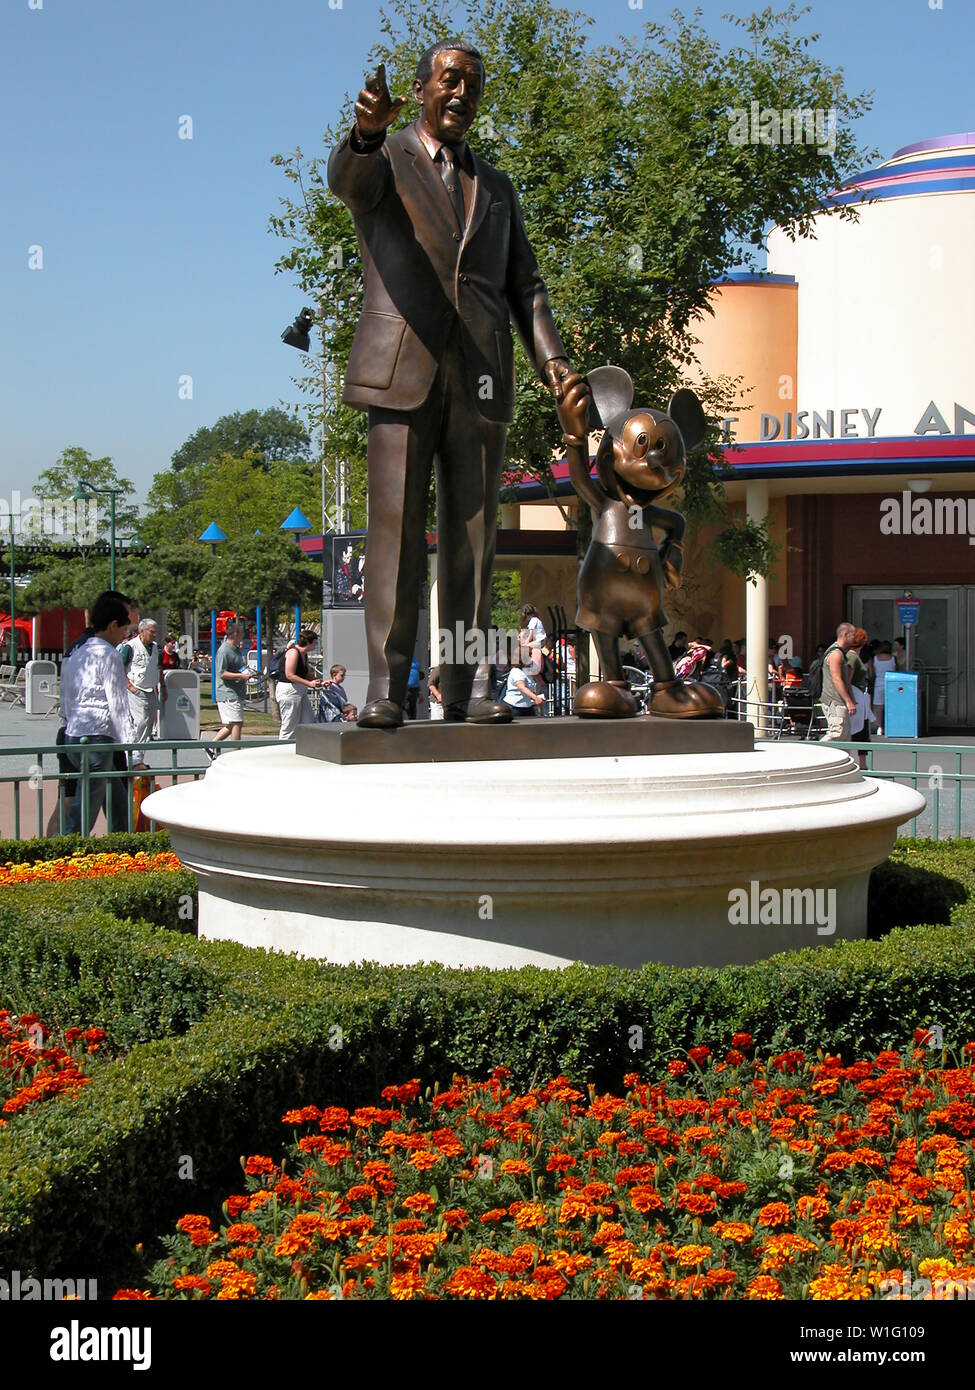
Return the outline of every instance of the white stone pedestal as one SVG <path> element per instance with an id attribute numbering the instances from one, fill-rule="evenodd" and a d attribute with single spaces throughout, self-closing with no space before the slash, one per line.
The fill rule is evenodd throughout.
<path id="1" fill-rule="evenodd" d="M 156 792 L 143 805 L 147 815 L 171 831 L 175 852 L 200 878 L 200 935 L 345 963 L 368 960 L 389 963 L 436 961 L 453 966 L 563 966 L 574 961 L 635 967 L 647 962 L 715 966 L 764 958 L 778 951 L 865 935 L 868 873 L 888 856 L 899 825 L 924 809 L 921 794 L 891 783 L 862 777 L 846 752 L 820 744 L 759 743 L 753 752 L 451 763 L 343 766 L 295 755 L 294 747 L 269 747 L 222 756 L 201 781 Z"/>

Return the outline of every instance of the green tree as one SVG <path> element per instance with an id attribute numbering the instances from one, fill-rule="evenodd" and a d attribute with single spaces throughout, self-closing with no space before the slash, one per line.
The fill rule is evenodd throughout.
<path id="1" fill-rule="evenodd" d="M 231 544 L 221 546 L 206 571 L 198 590 L 198 605 L 204 609 L 228 609 L 251 614 L 260 603 L 274 621 L 282 610 L 297 604 L 319 606 L 322 593 L 322 568 L 320 563 L 307 558 L 293 539 L 278 535 L 249 535 Z"/>
<path id="2" fill-rule="evenodd" d="M 65 531 L 74 545 L 87 550 L 95 544 L 110 541 L 110 496 L 96 493 L 88 506 L 73 503 L 74 494 L 80 483 L 85 482 L 96 488 L 113 488 L 121 490 L 115 499 L 115 528 L 117 537 L 134 530 L 138 522 L 138 507 L 128 499 L 135 491 L 131 481 L 118 475 L 110 456 L 96 459 L 80 446 L 70 446 L 63 451 L 56 463 L 41 473 L 34 485 L 34 491 L 40 502 L 63 502 L 68 521 L 76 522 Z"/>
<path id="3" fill-rule="evenodd" d="M 118 566 L 118 583 L 121 590 L 137 600 L 141 609 L 146 612 L 162 608 L 177 614 L 198 607 L 200 589 L 213 559 L 207 547 L 196 541 L 192 543 L 165 543 L 149 549 L 145 555 L 124 559 Z"/>
<path id="4" fill-rule="evenodd" d="M 314 464 L 281 460 L 264 469 L 255 453 L 240 457 L 224 453 L 213 459 L 192 462 L 180 471 L 166 470 L 156 475 L 148 492 L 146 515 L 140 525 L 140 538 L 151 544 L 195 543 L 211 521 L 216 521 L 232 541 L 252 534 L 257 530 L 274 533 L 296 505 L 300 507 L 316 530 L 321 504 L 319 468 Z"/>
<path id="5" fill-rule="evenodd" d="M 270 407 L 263 410 L 254 409 L 222 416 L 211 426 L 198 428 L 172 455 L 172 469 L 180 471 L 192 465 L 212 461 L 224 454 L 240 456 L 250 453 L 256 455 L 261 467 L 267 470 L 274 463 L 285 460 L 310 460 L 310 438 L 304 426 L 290 413 L 277 407 Z"/>
<path id="6" fill-rule="evenodd" d="M 662 405 L 694 367 L 694 323 L 707 312 L 711 284 L 738 265 L 752 266 L 770 221 L 806 236 L 828 193 L 876 154 L 859 147 L 852 128 L 870 98 L 847 92 L 842 75 L 814 56 L 816 35 L 799 31 L 805 11 L 794 4 L 736 20 L 747 42 L 724 48 L 693 18 L 674 11 L 667 24 L 652 22 L 617 47 L 591 45 L 585 31 L 592 20 L 543 0 L 471 0 L 448 11 L 418 9 L 412 0 L 392 0 L 366 67 L 384 60 L 392 94 L 409 94 L 417 58 L 425 46 L 453 32 L 469 35 L 485 57 L 486 85 L 470 143 L 513 179 L 571 361 L 584 371 L 607 361 L 626 367 L 635 381 L 638 401 Z M 277 263 L 319 307 L 322 359 L 341 375 L 362 301 L 361 260 L 350 214 L 325 188 L 325 156 L 306 160 L 301 151 L 273 158 L 294 186 L 269 226 L 292 244 Z M 519 354 L 515 420 L 509 433 L 509 458 L 544 476 L 560 436 L 551 400 L 524 354 Z M 734 115 L 755 100 L 760 107 L 830 109 L 836 113 L 835 146 L 733 143 Z M 693 527 L 720 514 L 721 477 L 716 463 L 717 428 L 689 465 L 684 504 Z M 317 409 L 330 450 L 361 462 L 365 452 L 365 418 L 339 405 L 334 391 L 322 394 L 319 373 Z M 324 136 L 327 149 L 350 127 L 353 118 L 350 97 Z M 716 416 L 723 394 L 704 389 L 705 407 Z M 399 123 L 415 120 L 416 108 L 409 100 Z M 849 205 L 831 214 L 849 219 L 857 214 Z"/>

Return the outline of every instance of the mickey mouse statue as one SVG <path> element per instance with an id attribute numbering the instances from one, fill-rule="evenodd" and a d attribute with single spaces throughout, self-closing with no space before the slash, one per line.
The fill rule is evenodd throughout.
<path id="1" fill-rule="evenodd" d="M 665 588 L 678 589 L 681 577 L 685 520 L 681 513 L 656 505 L 683 479 L 686 453 L 699 445 L 705 434 L 705 414 L 693 390 L 681 389 L 672 397 L 667 414 L 650 408 L 632 409 L 633 383 L 627 372 L 614 365 L 594 369 L 586 380 L 570 388 L 557 406 L 563 428 L 573 488 L 593 511 L 593 537 L 579 572 L 577 625 L 594 634 L 603 680 L 588 682 L 577 691 L 572 709 L 577 716 L 620 718 L 636 716 L 639 708 L 623 677 L 619 648 L 620 637 L 638 640 L 649 658 L 653 679 L 650 713 L 669 718 L 723 717 L 724 710 L 719 693 L 709 685 L 678 681 L 662 632 L 668 621 L 663 606 Z M 598 481 L 590 477 L 586 429 L 604 429 L 594 462 Z"/>

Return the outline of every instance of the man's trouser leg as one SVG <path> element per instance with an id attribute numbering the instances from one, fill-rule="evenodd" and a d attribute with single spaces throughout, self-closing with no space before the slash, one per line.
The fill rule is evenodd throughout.
<path id="1" fill-rule="evenodd" d="M 438 508 L 438 576 L 440 627 L 452 637 L 454 662 L 441 663 L 441 686 L 445 706 L 463 704 L 472 698 L 492 698 L 490 672 L 493 655 L 488 649 L 487 634 L 491 625 L 493 568 L 495 555 L 500 481 L 505 449 L 506 425 L 485 420 L 477 409 L 472 383 L 467 383 L 461 358 L 455 355 L 445 369 L 445 399 L 437 466 Z M 469 660 L 464 649 L 457 651 L 457 631 L 474 635 Z"/>
<path id="2" fill-rule="evenodd" d="M 89 816 L 87 830 L 90 834 L 104 801 L 106 789 L 106 779 L 95 775 L 112 765 L 114 741 L 106 736 L 91 736 L 87 742 L 89 781 Z M 79 774 L 76 796 L 67 815 L 66 833 L 82 833 L 83 779 Z M 81 737 L 66 736 L 65 743 L 69 750 L 68 757 L 81 774 L 82 766 Z M 117 829 L 127 828 L 124 822 Z"/>
<path id="3" fill-rule="evenodd" d="M 370 500 L 365 575 L 365 624 L 369 669 L 368 702 L 385 698 L 403 706 L 418 629 L 420 589 L 427 573 L 426 506 L 433 455 L 436 450 L 443 394 L 437 381 L 425 403 L 415 411 L 392 411 L 372 406 L 369 411 L 368 467 Z"/>

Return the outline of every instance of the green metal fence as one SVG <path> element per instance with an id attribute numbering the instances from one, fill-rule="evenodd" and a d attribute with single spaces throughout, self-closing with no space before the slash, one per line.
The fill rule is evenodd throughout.
<path id="1" fill-rule="evenodd" d="M 213 738 L 196 741 L 153 741 L 149 744 L 91 744 L 86 740 L 70 745 L 53 744 L 0 748 L 0 770 L 12 759 L 33 759 L 26 772 L 0 773 L 0 784 L 13 787 L 13 839 L 43 837 L 47 832 L 45 821 L 44 787 L 53 783 L 57 784 L 58 833 L 65 834 L 68 811 L 73 799 L 69 792 L 70 783 L 75 783 L 74 795 L 81 798 L 81 833 L 89 831 L 92 782 L 104 780 L 108 784 L 122 780 L 131 788 L 136 776 L 145 776 L 174 783 L 199 779 L 211 766 L 204 750 L 215 747 L 220 757 L 245 749 L 280 744 L 280 739 L 272 738 L 249 738 L 244 743 L 227 740 L 214 744 Z M 129 766 L 92 771 L 89 766 L 92 753 L 107 748 L 117 754 L 169 752 L 172 766 L 154 766 L 133 771 Z M 125 825 L 115 825 L 109 784 L 105 786 L 104 811 L 109 831 L 133 829 L 133 797 L 131 789 L 126 796 L 127 814 Z M 199 755 L 196 762 L 178 764 L 180 753 Z M 80 763 L 78 770 L 68 764 L 67 755 L 69 746 Z M 33 796 L 37 828 L 33 827 L 30 801 Z M 29 822 L 27 836 L 23 832 L 25 821 Z"/>
<path id="2" fill-rule="evenodd" d="M 882 743 L 830 742 L 828 746 L 843 749 L 852 754 L 864 754 L 866 759 L 863 771 L 866 775 L 880 779 L 905 782 L 926 797 L 932 820 L 931 837 L 937 839 L 942 838 L 941 820 L 946 800 L 953 828 L 943 838 L 960 838 L 964 834 L 975 835 L 975 796 L 966 807 L 963 794 L 966 786 L 975 783 L 975 771 L 965 772 L 963 759 L 968 758 L 971 766 L 975 767 L 975 746 L 939 744 L 886 740 Z M 911 768 L 876 768 L 875 763 L 879 755 L 889 760 L 891 754 L 909 754 Z M 914 817 L 901 833 L 917 835 L 918 818 Z M 921 754 L 934 760 L 926 767 L 919 768 L 918 761 Z M 954 768 L 942 766 L 949 760 L 954 760 Z"/>

